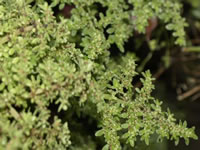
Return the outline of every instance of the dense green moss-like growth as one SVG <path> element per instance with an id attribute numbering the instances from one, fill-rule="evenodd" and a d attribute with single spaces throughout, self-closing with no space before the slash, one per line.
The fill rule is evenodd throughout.
<path id="1" fill-rule="evenodd" d="M 54 0 L 48 3 L 43 0 L 0 0 L 0 117 L 0 149 L 14 150 L 19 149 L 55 150 L 74 149 L 95 149 L 95 143 L 92 141 L 84 145 L 71 140 L 71 136 L 79 138 L 83 140 L 88 137 L 69 130 L 68 125 L 76 122 L 73 117 L 74 113 L 86 115 L 97 122 L 100 129 L 96 132 L 96 136 L 103 136 L 105 140 L 106 144 L 103 149 L 118 150 L 123 149 L 122 143 L 134 147 L 135 142 L 139 138 L 149 144 L 150 136 L 155 133 L 159 135 L 159 139 L 165 138 L 175 140 L 177 144 L 180 137 L 185 139 L 187 144 L 190 138 L 197 138 L 194 132 L 194 128 L 187 128 L 186 122 L 177 124 L 172 114 L 161 110 L 161 102 L 150 95 L 153 89 L 151 73 L 148 71 L 144 72 L 141 81 L 143 85 L 141 89 L 133 87 L 132 80 L 138 74 L 135 70 L 136 66 L 133 55 L 129 53 L 114 59 L 110 56 L 109 48 L 114 42 L 123 53 L 124 51 L 124 44 L 133 33 L 134 28 L 140 32 L 144 32 L 150 17 L 157 17 L 166 23 L 166 28 L 173 31 L 173 35 L 177 38 L 176 43 L 180 45 L 185 45 L 184 34 L 184 27 L 186 24 L 184 20 L 180 15 L 180 5 L 174 0 L 153 0 L 149 1 L 145 0 L 129 0 L 126 2 L 123 0 Z M 57 19 L 53 13 L 52 8 L 56 7 L 63 8 L 66 3 L 75 7 L 72 11 L 72 18 L 65 19 L 61 17 Z M 98 11 L 98 5 L 106 9 L 104 13 Z M 62 112 L 63 116 L 60 119 L 58 113 Z M 131 20 L 132 16 L 136 16 L 135 21 Z"/>

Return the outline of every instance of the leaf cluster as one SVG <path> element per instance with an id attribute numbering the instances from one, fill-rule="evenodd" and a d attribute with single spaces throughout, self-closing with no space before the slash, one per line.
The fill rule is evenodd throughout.
<path id="1" fill-rule="evenodd" d="M 175 140 L 177 144 L 180 137 L 182 137 L 188 142 L 189 138 L 197 138 L 194 132 L 194 128 L 187 128 L 187 124 L 181 122 L 176 125 L 176 120 L 170 112 L 163 112 L 161 108 L 161 102 L 150 95 L 153 89 L 152 78 L 149 71 L 144 72 L 141 80 L 143 87 L 139 89 L 134 87 L 132 83 L 133 79 L 137 74 L 135 70 L 136 66 L 133 54 L 128 53 L 119 57 L 117 61 L 111 57 L 109 50 L 112 44 L 116 44 L 120 51 L 124 53 L 124 44 L 132 34 L 135 26 L 139 32 L 144 32 L 148 19 L 152 17 L 157 17 L 167 23 L 167 29 L 174 30 L 173 35 L 177 37 L 177 44 L 184 45 L 184 31 L 185 21 L 180 15 L 180 4 L 171 0 L 166 2 L 163 0 L 146 1 L 130 0 L 126 2 L 123 0 L 52 0 L 51 4 L 42 0 L 30 1 L 18 0 L 0 0 L 0 95 L 0 149 L 38 149 L 42 150 L 51 149 L 78 149 L 78 144 L 74 143 L 70 140 L 70 136 L 77 134 L 69 129 L 68 125 L 74 121 L 73 115 L 67 115 L 70 114 L 79 113 L 87 115 L 94 120 L 96 120 L 100 129 L 96 132 L 96 136 L 104 136 L 106 144 L 103 149 L 119 150 L 123 148 L 122 143 L 129 144 L 133 147 L 138 138 L 148 144 L 151 135 L 155 133 L 159 134 L 159 139 L 165 138 Z M 72 11 L 72 15 L 70 19 L 66 19 L 62 17 L 56 18 L 52 9 L 55 7 L 63 8 L 65 4 L 76 6 Z M 100 5 L 107 10 L 105 12 L 101 12 L 97 9 Z M 58 112 L 64 112 L 65 117 L 59 117 Z M 138 18 L 135 21 L 131 20 L 132 14 Z M 54 109 L 50 108 L 53 104 Z"/>

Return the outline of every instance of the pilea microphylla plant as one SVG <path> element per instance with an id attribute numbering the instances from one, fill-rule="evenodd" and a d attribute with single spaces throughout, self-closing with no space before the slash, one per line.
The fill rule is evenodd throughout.
<path id="1" fill-rule="evenodd" d="M 104 146 L 100 147 L 104 150 L 122 150 L 126 148 L 133 149 L 137 141 L 143 141 L 148 145 L 152 135 L 157 133 L 159 141 L 165 138 L 175 141 L 177 145 L 180 138 L 184 138 L 186 143 L 189 144 L 189 138 L 198 139 L 194 132 L 194 127 L 188 129 L 186 121 L 178 123 L 169 110 L 165 112 L 161 110 L 161 102 L 150 95 L 154 88 L 150 71 L 143 71 L 141 81 L 143 86 L 139 88 L 134 87 L 133 79 L 139 74 L 136 70 L 135 58 L 134 54 L 125 51 L 124 44 L 132 35 L 135 30 L 140 33 L 144 33 L 150 18 L 155 17 L 164 22 L 167 30 L 171 30 L 173 35 L 176 39 L 175 44 L 182 46 L 185 45 L 185 37 L 184 27 L 187 25 L 185 21 L 180 15 L 181 6 L 177 0 L 57 0 L 48 1 L 42 0 L 0 0 L 0 150 L 61 150 L 96 149 L 97 145 L 87 132 L 79 132 L 78 127 L 84 130 L 89 130 L 77 118 L 77 116 L 86 116 L 88 121 L 96 122 L 97 129 L 95 135 L 103 139 Z M 62 10 L 67 5 L 73 6 L 70 18 L 65 18 L 55 14 L 53 10 L 58 9 Z M 122 54 L 114 58 L 111 55 L 109 49 L 114 43 Z"/>

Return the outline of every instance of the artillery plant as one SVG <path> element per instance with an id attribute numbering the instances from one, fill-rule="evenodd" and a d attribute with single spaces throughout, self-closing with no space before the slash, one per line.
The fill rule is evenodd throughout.
<path id="1" fill-rule="evenodd" d="M 86 116 L 85 122 L 93 121 L 96 126 L 96 136 L 101 136 L 105 143 L 103 150 L 119 150 L 130 146 L 132 150 L 137 140 L 144 141 L 148 146 L 151 135 L 157 134 L 159 140 L 166 138 L 174 141 L 177 145 L 180 138 L 184 138 L 187 145 L 190 138 L 196 139 L 197 137 L 194 132 L 194 128 L 188 128 L 186 122 L 178 122 L 169 111 L 162 111 L 161 106 L 161 102 L 150 95 L 154 88 L 150 71 L 146 71 L 142 73 L 141 83 L 144 85 L 140 88 L 135 88 L 133 80 L 137 74 L 134 54 L 127 52 L 124 47 L 124 43 L 132 36 L 134 30 L 144 33 L 149 19 L 155 16 L 166 24 L 166 29 L 171 30 L 176 39 L 175 43 L 179 45 L 185 45 L 184 34 L 185 21 L 180 15 L 181 5 L 175 0 L 71 0 L 54 0 L 50 1 L 38 0 L 0 0 L 0 149 L 11 150 L 32 150 L 97 149 L 98 142 L 102 142 L 101 138 L 94 139 L 84 124 L 78 120 L 77 115 L 81 116 Z M 75 6 L 71 12 L 71 17 L 67 18 L 59 17 L 54 13 L 56 9 L 63 9 L 67 5 Z M 115 43 L 122 54 L 114 58 L 110 53 L 110 47 Z M 79 125 L 84 131 L 79 133 L 79 129 L 73 129 L 74 125 Z M 84 143 L 85 139 L 89 140 Z"/>

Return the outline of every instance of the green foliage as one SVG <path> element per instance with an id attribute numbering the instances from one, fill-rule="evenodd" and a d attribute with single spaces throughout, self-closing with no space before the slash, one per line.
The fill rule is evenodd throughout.
<path id="1" fill-rule="evenodd" d="M 176 120 L 170 112 L 163 112 L 161 109 L 161 102 L 150 95 L 154 87 L 151 80 L 153 80 L 149 71 L 142 73 L 143 77 L 141 80 L 143 87 L 139 89 L 132 85 L 133 79 L 137 74 L 134 54 L 128 53 L 115 59 L 111 57 L 109 50 L 112 44 L 116 44 L 122 53 L 124 50 L 124 44 L 132 34 L 135 27 L 139 32 L 143 32 L 148 23 L 148 19 L 152 17 L 157 17 L 166 23 L 166 28 L 173 31 L 173 35 L 177 38 L 176 43 L 180 45 L 185 45 L 184 34 L 184 27 L 186 24 L 184 20 L 180 15 L 180 4 L 172 0 L 166 2 L 163 0 L 146 1 L 130 0 L 126 3 L 122 0 L 55 0 L 49 4 L 43 0 L 30 1 L 18 0 L 0 0 L 0 88 L 0 149 L 7 149 L 11 150 L 20 149 L 26 150 L 30 149 L 51 150 L 56 149 L 63 150 L 67 148 L 74 149 L 88 149 L 92 147 L 95 149 L 95 143 L 90 141 L 88 145 L 82 146 L 70 140 L 70 135 L 82 139 L 87 138 L 74 131 L 69 130 L 68 125 L 76 122 L 73 117 L 74 113 L 86 115 L 97 122 L 100 129 L 96 132 L 96 136 L 103 136 L 105 140 L 106 144 L 103 149 L 117 150 L 123 149 L 122 144 L 134 146 L 138 138 L 143 141 L 148 145 L 151 136 L 155 133 L 159 134 L 159 139 L 167 138 L 173 140 L 178 144 L 179 138 L 184 138 L 187 145 L 190 138 L 197 138 L 194 132 L 194 128 L 187 128 L 187 124 L 181 122 L 176 125 Z M 70 19 L 56 18 L 52 10 L 53 7 L 63 8 L 65 3 L 72 4 L 76 7 L 72 11 L 72 15 Z M 98 12 L 98 4 L 106 9 L 106 13 Z M 131 20 L 131 16 L 136 16 L 137 20 Z M 66 114 L 59 118 L 59 112 Z M 107 31 L 108 37 L 104 36 Z M 54 109 L 50 108 L 53 104 Z M 133 5 L 134 9 L 130 9 Z"/>

